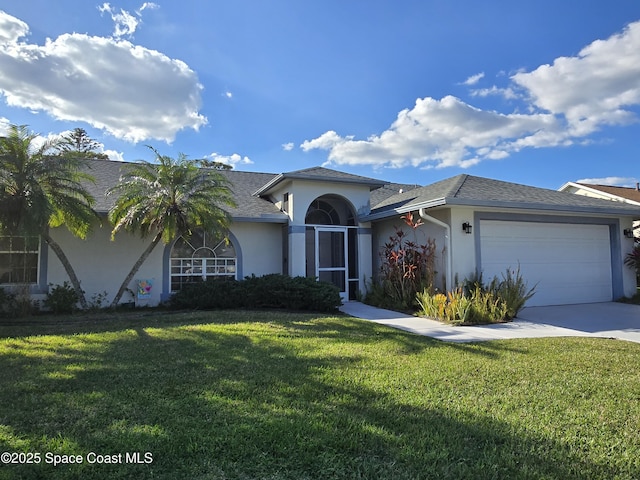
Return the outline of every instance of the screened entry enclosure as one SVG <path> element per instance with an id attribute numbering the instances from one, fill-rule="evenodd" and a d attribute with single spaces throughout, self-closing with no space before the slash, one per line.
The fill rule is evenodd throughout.
<path id="1" fill-rule="evenodd" d="M 357 228 L 355 224 L 355 217 L 352 210 L 345 200 L 339 197 L 326 195 L 315 200 L 309 208 L 305 219 L 306 227 L 305 251 L 306 255 L 306 275 L 336 285 L 340 292 L 341 296 L 344 300 L 355 299 L 358 284 L 357 239 Z"/>
<path id="2" fill-rule="evenodd" d="M 171 252 L 171 291 L 178 291 L 186 284 L 195 282 L 204 281 L 210 278 L 227 279 L 236 279 L 237 262 L 236 253 L 233 245 L 224 239 L 201 232 L 197 232 L 189 237 L 180 237 L 175 243 Z"/>

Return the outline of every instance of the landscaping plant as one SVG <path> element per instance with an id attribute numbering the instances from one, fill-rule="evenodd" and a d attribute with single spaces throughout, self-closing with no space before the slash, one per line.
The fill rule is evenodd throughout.
<path id="1" fill-rule="evenodd" d="M 292 310 L 305 310 L 329 312 L 334 311 L 342 304 L 337 286 L 308 277 L 294 277 L 278 274 L 269 274 L 261 277 L 252 276 L 246 277 L 243 281 L 210 279 L 206 281 L 188 284 L 172 296 L 170 304 L 173 308 L 184 309 L 200 309 L 257 308 L 276 308 Z"/>
<path id="2" fill-rule="evenodd" d="M 55 314 L 70 314 L 76 309 L 79 298 L 74 288 L 69 282 L 65 281 L 62 285 L 50 285 L 50 291 L 48 292 L 44 301 L 44 306 L 49 309 Z"/>
<path id="3" fill-rule="evenodd" d="M 640 278 L 640 244 L 637 244 L 631 252 L 626 255 L 624 264 L 628 266 L 636 271 L 636 275 Z"/>
<path id="4" fill-rule="evenodd" d="M 527 301 L 534 295 L 535 287 L 529 289 L 526 282 L 523 278 L 519 267 L 514 270 L 508 268 L 501 280 L 495 277 L 485 287 L 481 275 L 477 275 L 465 281 L 463 285 L 445 294 L 439 293 L 432 293 L 428 288 L 416 294 L 416 300 L 420 308 L 418 314 L 437 319 L 444 322 L 456 325 L 484 324 L 508 321 L 516 317 Z"/>
<path id="5" fill-rule="evenodd" d="M 425 289 L 432 290 L 434 282 L 435 272 L 434 268 L 436 247 L 435 240 L 428 238 L 425 244 L 420 244 L 416 239 L 416 229 L 424 224 L 421 219 L 414 220 L 413 213 L 409 212 L 401 217 L 405 224 L 414 231 L 413 240 L 409 239 L 406 233 L 402 228 L 396 227 L 394 233 L 385 244 L 381 253 L 381 265 L 379 273 L 372 283 L 371 294 L 365 295 L 365 302 L 378 306 L 403 310 L 414 309 L 416 293 Z"/>

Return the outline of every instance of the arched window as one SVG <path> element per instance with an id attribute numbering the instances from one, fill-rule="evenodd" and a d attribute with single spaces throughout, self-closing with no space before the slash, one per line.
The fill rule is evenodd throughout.
<path id="1" fill-rule="evenodd" d="M 305 223 L 309 225 L 355 225 L 355 219 L 352 211 L 342 199 L 337 198 L 327 195 L 313 201 L 307 211 L 305 218 Z"/>
<path id="2" fill-rule="evenodd" d="M 179 291 L 185 284 L 207 280 L 208 278 L 235 279 L 236 275 L 237 260 L 235 249 L 232 244 L 223 239 L 203 232 L 195 232 L 189 237 L 180 237 L 175 243 L 171 251 L 171 291 Z"/>

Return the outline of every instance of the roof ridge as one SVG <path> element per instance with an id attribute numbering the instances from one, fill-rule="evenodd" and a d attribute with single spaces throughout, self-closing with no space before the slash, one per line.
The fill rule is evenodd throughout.
<path id="1" fill-rule="evenodd" d="M 455 198 L 458 194 L 462 187 L 469 177 L 469 175 L 467 174 L 459 174 L 457 177 L 460 177 L 459 178 L 455 184 L 454 182 L 455 191 L 452 196 L 453 197 Z"/>

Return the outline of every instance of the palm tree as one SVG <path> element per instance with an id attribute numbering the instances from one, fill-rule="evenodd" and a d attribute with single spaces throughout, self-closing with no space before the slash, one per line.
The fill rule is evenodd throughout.
<path id="1" fill-rule="evenodd" d="M 92 207 L 94 199 L 83 185 L 94 179 L 86 172 L 87 164 L 81 157 L 68 157 L 59 152 L 60 139 L 43 141 L 40 146 L 36 146 L 38 135 L 28 130 L 26 125 L 10 125 L 6 136 L 0 137 L 0 232 L 14 236 L 40 236 L 54 252 L 64 267 L 82 307 L 86 308 L 87 304 L 77 276 L 62 248 L 50 235 L 49 228 L 64 226 L 74 235 L 84 240 L 91 231 L 93 223 L 98 217 Z"/>
<path id="2" fill-rule="evenodd" d="M 197 228 L 211 233 L 225 235 L 230 223 L 230 216 L 221 206 L 235 206 L 228 180 L 218 171 L 211 169 L 200 169 L 198 160 L 188 160 L 184 154 L 179 154 L 177 159 L 161 155 L 153 147 L 149 147 L 155 154 L 158 163 L 143 162 L 133 165 L 116 186 L 107 191 L 107 195 L 119 195 L 109 213 L 109 219 L 114 226 L 112 232 L 112 241 L 120 230 L 139 234 L 142 238 L 153 237 L 151 242 L 141 255 L 125 278 L 112 302 L 112 308 L 117 305 L 137 271 L 161 240 L 166 244 L 183 235 L 189 235 Z"/>

